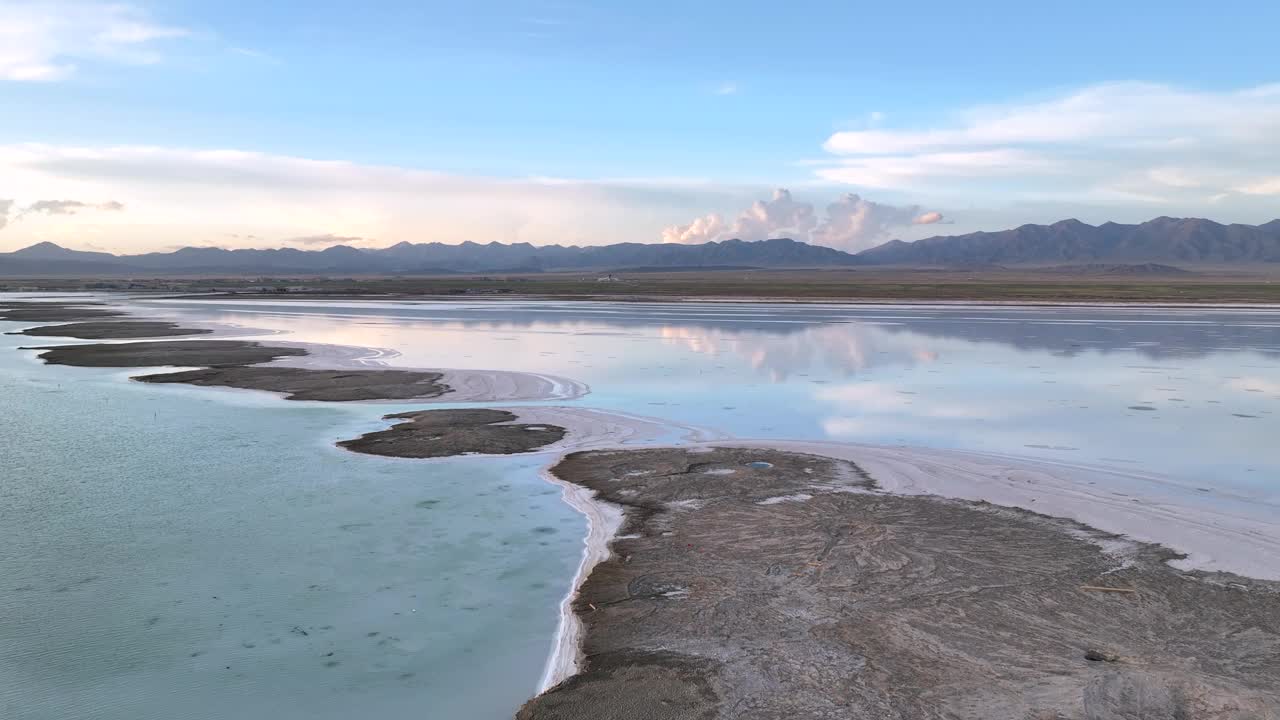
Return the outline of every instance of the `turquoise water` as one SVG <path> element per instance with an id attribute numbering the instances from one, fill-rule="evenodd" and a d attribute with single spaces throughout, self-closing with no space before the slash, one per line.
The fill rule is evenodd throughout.
<path id="1" fill-rule="evenodd" d="M 508 718 L 536 687 L 557 621 L 558 607 L 576 568 L 586 524 L 537 473 L 539 457 L 418 462 L 359 456 L 333 448 L 330 441 L 354 435 L 397 407 L 287 403 L 263 394 L 152 387 L 123 381 L 122 371 L 47 367 L 10 348 L 25 343 L 0 334 L 0 716 L 8 720 L 246 718 Z M 20 326 L 0 322 L 0 332 Z"/>

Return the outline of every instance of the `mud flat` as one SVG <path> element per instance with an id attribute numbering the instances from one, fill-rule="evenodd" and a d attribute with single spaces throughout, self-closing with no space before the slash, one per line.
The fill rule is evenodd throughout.
<path id="1" fill-rule="evenodd" d="M 813 454 L 856 462 L 876 477 L 882 489 L 896 494 L 941 496 L 1036 511 L 1172 549 L 1180 555 L 1169 563 L 1181 569 L 1220 571 L 1280 582 L 1280 516 L 1274 504 L 1244 498 L 1208 503 L 1164 479 L 1137 473 L 995 454 L 923 448 L 897 448 L 808 441 L 728 441 L 723 446 L 758 447 Z M 1160 497 L 1159 502 L 1136 502 L 1135 496 Z"/>
<path id="2" fill-rule="evenodd" d="M 181 327 L 177 323 L 154 321 L 111 321 L 106 322 L 80 322 L 61 325 L 34 327 L 13 333 L 31 336 L 56 337 L 64 337 L 80 339 L 125 339 L 198 335 L 213 333 L 211 329 Z"/>
<path id="3" fill-rule="evenodd" d="M 87 367 L 238 366 L 268 362 L 281 357 L 305 354 L 305 350 L 298 348 L 265 346 L 257 342 L 222 340 L 193 340 L 59 346 L 43 350 L 39 355 L 46 363 Z"/>
<path id="4" fill-rule="evenodd" d="M 376 400 L 417 399 L 437 397 L 450 391 L 449 387 L 440 382 L 441 373 L 397 370 L 323 370 L 268 365 L 261 366 L 209 368 L 171 373 L 138 376 L 132 379 L 142 382 L 160 384 L 178 383 L 209 387 L 226 387 L 267 391 L 281 393 L 289 400 L 304 400 L 338 402 Z"/>
<path id="5" fill-rule="evenodd" d="M 97 307 L 90 304 L 76 304 L 53 302 L 0 302 L 0 321 L 37 322 L 69 322 L 95 320 L 105 318 L 125 316 L 124 312 Z"/>
<path id="6" fill-rule="evenodd" d="M 359 453 L 406 458 L 432 458 L 471 454 L 514 454 L 541 448 L 561 440 L 565 435 L 565 429 L 557 426 L 517 423 L 515 413 L 494 409 L 450 409 L 400 413 L 385 416 L 386 420 L 404 420 L 389 429 L 366 434 L 357 439 L 339 442 L 339 446 Z"/>
<path id="7" fill-rule="evenodd" d="M 527 407 L 425 410 L 386 415 L 384 421 L 403 420 L 386 430 L 368 433 L 357 439 L 339 442 L 340 446 L 361 453 L 410 458 L 433 458 L 467 454 L 509 454 L 534 451 L 559 453 L 569 449 L 616 447 L 628 444 L 652 444 L 672 439 L 673 426 L 653 419 L 575 407 L 531 406 Z M 696 442 L 711 439 L 712 433 L 694 427 L 674 427 L 684 440 Z M 574 492 L 581 492 L 581 488 L 561 482 L 552 475 L 549 480 Z M 593 509 L 579 503 L 574 506 L 587 514 Z"/>
<path id="8" fill-rule="evenodd" d="M 69 345 L 26 349 L 41 350 L 39 357 L 48 363 L 89 367 L 188 367 L 200 369 L 141 376 L 134 379 L 150 383 L 176 383 L 277 392 L 292 400 L 351 401 L 406 400 L 477 402 L 573 399 L 588 393 L 587 385 L 555 376 L 506 371 L 393 369 L 364 360 L 372 349 L 346 349 L 346 355 L 340 358 L 333 348 L 321 348 L 322 357 L 346 368 L 324 368 L 305 345 L 282 343 L 265 344 L 254 341 L 211 339 Z M 168 325 L 143 321 L 141 325 Z M 124 323 L 100 323 L 105 326 Z"/>
<path id="9" fill-rule="evenodd" d="M 847 459 L 753 447 L 595 450 L 568 455 L 551 471 L 561 480 L 595 494 L 594 505 L 622 509 L 622 521 L 608 557 L 593 567 L 572 604 L 583 631 L 581 672 L 530 701 L 516 716 L 523 720 L 573 718 L 1011 718 L 1215 718 L 1280 718 L 1280 584 L 1221 573 L 1182 570 L 1168 565 L 1176 552 L 1095 530 L 1078 523 L 980 502 L 882 492 L 874 472 Z"/>

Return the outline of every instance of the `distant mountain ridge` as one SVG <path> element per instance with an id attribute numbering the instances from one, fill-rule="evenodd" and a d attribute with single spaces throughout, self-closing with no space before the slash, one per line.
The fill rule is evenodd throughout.
<path id="1" fill-rule="evenodd" d="M 1222 224 L 1205 219 L 1160 217 L 1140 224 L 1128 225 L 1108 222 L 1096 227 L 1070 218 L 1050 225 L 1025 225 L 1010 230 L 953 236 L 937 236 L 910 242 L 896 240 L 859 253 L 858 260 L 865 264 L 934 266 L 998 264 L 1103 263 L 1219 263 L 1280 262 L 1280 219 L 1262 225 Z"/>
<path id="2" fill-rule="evenodd" d="M 1280 262 L 1280 219 L 1262 225 L 1222 224 L 1204 219 L 1163 217 L 1133 226 L 1108 222 L 1095 227 L 1073 219 L 1046 225 L 1026 225 L 1009 230 L 933 237 L 911 242 L 895 240 L 856 254 L 787 239 L 755 241 L 730 240 L 693 245 L 626 243 L 598 246 L 536 246 L 526 243 L 401 243 L 383 249 L 364 249 L 338 245 L 314 252 L 294 249 L 240 250 L 188 247 L 172 252 L 126 256 L 69 250 L 48 242 L 0 255 L 0 275 L 114 275 L 151 276 L 187 274 L 292 274 L 331 275 L 520 272 L 591 270 L 740 267 L 775 268 L 819 268 L 875 265 L 984 267 L 988 266 L 1087 264 L 1186 264 Z"/>
<path id="3" fill-rule="evenodd" d="M 405 242 L 383 249 L 363 249 L 340 245 L 314 252 L 288 248 L 263 250 L 188 247 L 172 252 L 124 256 L 68 250 L 47 242 L 0 256 L 0 275 L 18 276 L 45 273 L 132 275 L 187 274 L 400 274 L 444 272 L 473 273 L 506 273 L 560 270 L 606 270 L 633 267 L 658 268 L 741 267 L 837 267 L 857 264 L 855 256 L 837 250 L 787 239 L 773 239 L 755 242 L 732 240 L 694 245 L 625 243 L 603 246 L 536 246 L 526 243 L 511 244 L 466 242 L 455 245 L 439 243 L 412 244 Z"/>

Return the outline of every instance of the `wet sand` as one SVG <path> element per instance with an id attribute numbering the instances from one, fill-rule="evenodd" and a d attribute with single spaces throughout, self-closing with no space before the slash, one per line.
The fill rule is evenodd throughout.
<path id="1" fill-rule="evenodd" d="M 180 327 L 177 323 L 153 321 L 111 321 L 106 322 L 84 322 L 28 328 L 11 334 L 47 337 L 64 337 L 80 339 L 126 339 L 199 335 L 213 333 L 210 329 Z"/>
<path id="2" fill-rule="evenodd" d="M 975 502 L 883 493 L 868 470 L 846 460 L 757 448 L 671 448 L 575 453 L 551 471 L 562 480 L 595 493 L 598 502 L 621 508 L 625 517 L 609 558 L 594 567 L 572 605 L 584 629 L 583 671 L 525 705 L 518 718 L 1116 718 L 1272 718 L 1280 716 L 1280 585 L 1221 573 L 1185 572 L 1166 564 L 1176 553 L 1056 518 Z"/>
<path id="3" fill-rule="evenodd" d="M 432 410 L 385 415 L 386 420 L 404 420 L 389 429 L 365 434 L 357 439 L 338 442 L 339 446 L 359 453 L 406 458 L 433 458 L 472 454 L 514 454 L 541 448 L 561 440 L 565 435 L 565 429 L 557 426 L 517 423 L 515 413 L 494 409 L 458 409 L 454 410 Z"/>

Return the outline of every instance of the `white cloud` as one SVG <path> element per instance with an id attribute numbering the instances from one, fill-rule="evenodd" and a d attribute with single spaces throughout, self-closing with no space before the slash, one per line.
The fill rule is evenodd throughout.
<path id="1" fill-rule="evenodd" d="M 961 114 L 958 127 L 922 130 L 872 130 L 837 132 L 827 141 L 826 148 L 833 153 L 866 155 L 909 154 L 966 148 L 1093 141 L 1108 141 L 1123 145 L 1139 142 L 1202 142 L 1214 139 L 1231 139 L 1239 141 L 1273 141 L 1272 132 L 1280 121 L 1280 84 L 1220 93 L 1188 91 L 1162 85 L 1135 83 L 1112 83 L 1086 88 L 1060 98 L 1040 102 L 976 108 Z"/>
<path id="2" fill-rule="evenodd" d="M 725 222 L 723 217 L 716 212 L 697 218 L 687 225 L 676 225 L 665 228 L 662 232 L 662 242 L 667 243 L 696 244 L 702 243 L 717 239 L 730 232 L 730 227 Z"/>
<path id="3" fill-rule="evenodd" d="M 943 215 L 935 211 L 923 213 L 918 206 L 895 206 L 867 200 L 856 194 L 847 194 L 827 207 L 827 220 L 815 230 L 810 239 L 815 243 L 852 252 L 868 248 L 887 240 L 892 232 L 913 225 L 933 224 L 943 221 Z"/>
<path id="4" fill-rule="evenodd" d="M 999 149 L 962 152 L 943 152 L 904 156 L 863 157 L 838 161 L 836 165 L 819 169 L 818 175 L 825 180 L 866 187 L 891 189 L 916 187 L 923 183 L 939 180 L 950 182 L 960 179 L 1007 177 L 1024 175 L 1030 172 L 1040 173 L 1050 168 L 1048 161 L 1033 153 L 1015 149 Z"/>
<path id="5" fill-rule="evenodd" d="M 622 241 L 653 242 L 658 229 L 702 208 L 742 203 L 760 190 L 676 179 L 567 180 L 549 178 L 517 179 L 454 175 L 405 167 L 371 165 L 232 150 L 205 150 L 141 146 L 85 147 L 21 144 L 0 146 L 0 176 L 16 195 L 18 208 L 49 198 L 110 198 L 128 207 L 128 212 L 84 212 L 74 215 L 31 214 L 0 233 L 0 250 L 46 240 L 79 248 L 90 242 L 128 252 L 186 244 L 216 244 L 237 247 L 273 245 L 326 234 L 367 239 L 367 245 L 387 245 L 397 242 L 522 242 L 596 245 Z"/>
<path id="6" fill-rule="evenodd" d="M 746 210 L 741 213 L 732 225 L 727 224 L 719 214 L 713 213 L 696 219 L 688 224 L 668 227 L 662 232 L 663 241 L 695 244 L 714 240 L 734 238 L 749 241 L 756 241 L 776 237 L 788 236 L 799 239 L 807 239 L 816 224 L 813 207 L 810 203 L 795 201 L 788 189 L 775 189 L 771 199 L 767 201 L 757 200 Z"/>
<path id="7" fill-rule="evenodd" d="M 124 209 L 124 204 L 114 200 L 98 203 L 89 203 L 73 200 L 38 200 L 26 206 L 19 212 L 18 217 L 33 214 L 58 215 L 74 215 L 83 210 L 120 211 Z"/>
<path id="8" fill-rule="evenodd" d="M 833 133 L 823 146 L 832 155 L 816 172 L 823 179 L 867 188 L 908 188 L 945 194 L 953 199 L 980 202 L 995 197 L 1007 201 L 1043 200 L 1123 206 L 1134 202 L 1175 204 L 1187 212 L 1225 201 L 1246 203 L 1242 195 L 1280 195 L 1280 180 L 1273 172 L 1280 163 L 1280 83 L 1217 93 L 1145 83 L 1109 83 L 1042 100 L 981 107 L 960 112 L 925 127 L 892 129 L 877 127 Z"/>
<path id="9" fill-rule="evenodd" d="M 733 82 L 726 82 L 717 87 L 714 94 L 721 95 L 733 95 L 739 93 L 739 86 Z"/>
<path id="10" fill-rule="evenodd" d="M 0 199 L 0 229 L 4 229 L 8 222 L 9 211 L 15 203 L 12 199 Z"/>
<path id="11" fill-rule="evenodd" d="M 1156 167 L 1147 171 L 1147 177 L 1158 184 L 1176 188 L 1190 188 L 1199 187 L 1203 184 L 1185 169 L 1173 167 Z"/>
<path id="12" fill-rule="evenodd" d="M 662 233 L 663 242 L 675 243 L 698 243 L 735 238 L 747 241 L 755 241 L 779 237 L 788 237 L 848 251 L 857 251 L 886 240 L 893 231 L 914 225 L 931 224 L 943 221 L 942 213 L 923 212 L 919 206 L 895 206 L 866 200 L 855 194 L 846 194 L 827 207 L 826 219 L 819 222 L 812 204 L 795 200 L 789 190 L 777 188 L 769 201 L 756 201 L 730 225 L 721 215 L 714 213 L 697 218 L 689 224 L 669 226 Z"/>
<path id="13" fill-rule="evenodd" d="M 1235 189 L 1239 192 L 1251 195 L 1280 195 L 1280 176 L 1258 180 L 1241 186 Z"/>
<path id="14" fill-rule="evenodd" d="M 0 80 L 24 82 L 57 81 L 75 73 L 78 63 L 85 61 L 103 61 L 127 64 L 153 64 L 162 58 L 156 48 L 157 42 L 189 35 L 186 29 L 154 23 L 145 12 L 131 5 L 96 2 L 35 2 L 20 0 L 0 0 Z"/>

